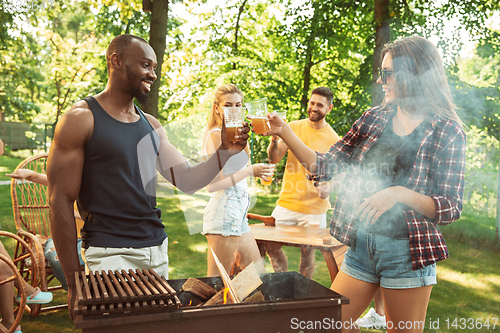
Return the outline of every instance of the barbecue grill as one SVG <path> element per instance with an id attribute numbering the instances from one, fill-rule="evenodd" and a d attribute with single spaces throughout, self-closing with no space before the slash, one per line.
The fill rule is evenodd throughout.
<path id="1" fill-rule="evenodd" d="M 196 332 L 204 333 L 227 332 L 258 333 L 277 332 L 340 332 L 341 306 L 349 303 L 348 299 L 306 277 L 295 272 L 261 274 L 262 285 L 256 290 L 263 294 L 265 301 L 257 303 L 244 303 L 207 306 L 194 306 L 195 295 L 181 289 L 186 279 L 170 280 L 163 280 L 152 270 L 129 270 L 129 272 L 92 272 L 87 276 L 81 273 L 75 276 L 79 287 L 78 305 L 75 311 L 75 328 L 82 329 L 82 333 L 144 332 L 148 333 L 157 332 Z M 221 277 L 206 277 L 198 279 L 219 291 L 224 285 Z"/>

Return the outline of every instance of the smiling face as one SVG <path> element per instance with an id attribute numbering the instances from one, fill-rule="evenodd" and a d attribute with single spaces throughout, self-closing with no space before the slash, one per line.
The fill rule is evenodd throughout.
<path id="1" fill-rule="evenodd" d="M 309 99 L 307 112 L 310 121 L 314 122 L 318 122 L 324 119 L 326 115 L 331 109 L 331 103 L 328 103 L 328 99 L 324 96 L 317 94 L 313 94 Z"/>
<path id="2" fill-rule="evenodd" d="M 131 96 L 136 98 L 143 105 L 147 104 L 147 99 L 153 82 L 157 77 L 155 72 L 157 64 L 155 52 L 153 50 L 150 45 L 140 41 L 133 41 L 127 48 L 123 61 L 125 73 L 125 77 L 127 81 L 126 88 Z"/>
<path id="3" fill-rule="evenodd" d="M 396 82 L 395 78 L 393 62 L 391 54 L 387 52 L 384 57 L 381 66 L 381 70 L 391 71 L 393 75 L 387 76 L 385 85 L 382 81 L 380 76 L 376 82 L 381 85 L 385 94 L 385 102 L 389 104 L 395 100 L 396 95 L 395 86 Z"/>

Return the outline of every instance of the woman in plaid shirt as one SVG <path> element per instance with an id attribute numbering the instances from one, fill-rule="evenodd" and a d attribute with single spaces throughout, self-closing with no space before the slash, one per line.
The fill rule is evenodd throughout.
<path id="1" fill-rule="evenodd" d="M 316 153 L 305 146 L 279 117 L 270 116 L 271 134 L 279 135 L 305 167 L 315 175 L 315 181 L 327 181 L 340 172 L 347 172 L 335 206 L 331 224 L 331 234 L 349 247 L 340 271 L 332 285 L 332 289 L 350 299 L 350 304 L 342 310 L 342 322 L 352 323 L 363 313 L 380 286 L 384 299 L 388 331 L 422 332 L 432 287 L 436 282 L 435 263 L 448 257 L 446 244 L 437 226 L 448 224 L 458 219 L 462 209 L 465 163 L 465 136 L 451 96 L 442 62 L 436 47 L 425 38 L 413 36 L 398 41 L 385 47 L 378 81 L 385 93 L 384 105 L 367 110 L 354 124 L 348 133 L 325 154 Z M 343 325 L 343 332 L 349 331 L 350 325 Z"/>

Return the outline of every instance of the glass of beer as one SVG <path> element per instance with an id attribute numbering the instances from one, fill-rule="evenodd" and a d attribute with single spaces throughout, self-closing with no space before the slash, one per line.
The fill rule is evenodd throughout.
<path id="1" fill-rule="evenodd" d="M 276 112 L 280 118 L 282 118 L 286 123 L 286 118 L 287 110 L 275 110 L 272 112 Z"/>
<path id="2" fill-rule="evenodd" d="M 267 98 L 264 98 L 244 103 L 248 110 L 248 118 L 251 119 L 253 129 L 256 134 L 262 134 L 266 133 L 270 131 L 270 126 L 267 117 L 268 112 L 267 105 Z"/>
<path id="3" fill-rule="evenodd" d="M 273 178 L 272 176 L 268 178 L 261 178 L 261 185 L 268 186 L 270 186 L 272 182 L 272 178 Z M 268 166 L 272 167 L 272 171 L 274 175 L 274 170 L 275 164 L 265 163 Z"/>
<path id="4" fill-rule="evenodd" d="M 226 128 L 226 133 L 228 141 L 234 142 L 239 140 L 235 140 L 235 135 L 238 135 L 237 129 L 243 127 L 243 123 L 245 120 L 245 115 L 246 107 L 223 107 L 224 119 L 225 124 Z"/>

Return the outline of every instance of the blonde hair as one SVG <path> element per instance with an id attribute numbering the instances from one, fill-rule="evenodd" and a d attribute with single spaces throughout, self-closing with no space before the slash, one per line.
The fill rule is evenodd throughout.
<path id="1" fill-rule="evenodd" d="M 460 126 L 464 125 L 455 111 L 456 107 L 453 102 L 446 75 L 441 58 L 436 47 L 428 40 L 422 37 L 416 36 L 410 36 L 386 45 L 382 51 L 382 59 L 387 53 L 391 54 L 396 82 L 395 91 L 396 99 L 395 103 L 405 111 L 415 114 L 416 113 L 423 115 L 427 120 L 431 120 L 436 114 L 440 117 L 455 120 Z"/>
<path id="2" fill-rule="evenodd" d="M 244 99 L 242 91 L 234 84 L 230 83 L 222 86 L 216 89 L 214 100 L 212 104 L 211 109 L 208 115 L 207 126 L 204 133 L 203 138 L 203 147 L 205 147 L 206 142 L 208 135 L 213 128 L 222 128 L 222 118 L 221 114 L 216 112 L 216 106 L 218 106 L 221 100 L 222 96 L 229 94 L 234 94 L 236 93 L 240 95 L 243 103 L 243 99 Z M 248 146 L 245 150 L 248 152 Z"/>

